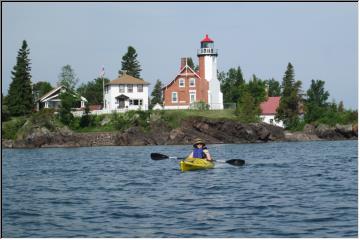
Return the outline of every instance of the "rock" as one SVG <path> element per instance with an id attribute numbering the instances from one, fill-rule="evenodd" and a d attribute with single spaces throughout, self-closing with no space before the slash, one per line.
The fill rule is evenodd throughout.
<path id="1" fill-rule="evenodd" d="M 285 140 L 288 141 L 310 141 L 321 140 L 318 136 L 314 134 L 310 134 L 303 132 L 292 132 L 286 131 L 285 134 Z"/>
<path id="2" fill-rule="evenodd" d="M 345 137 L 346 138 L 350 138 L 354 135 L 353 132 L 353 128 L 352 124 L 344 125 L 336 124 L 335 129 L 335 131 L 339 133 Z"/>
<path id="3" fill-rule="evenodd" d="M 357 139 L 357 125 L 339 125 L 332 127 L 323 124 L 316 127 L 312 125 L 306 125 L 303 132 L 285 132 L 283 128 L 264 123 L 243 124 L 237 121 L 208 119 L 201 117 L 194 117 L 182 121 L 180 127 L 172 129 L 162 120 L 150 121 L 150 128 L 145 130 L 138 126 L 132 127 L 122 132 L 88 133 L 75 133 L 67 127 L 59 128 L 54 128 L 50 130 L 45 127 L 36 126 L 31 128 L 28 125 L 16 141 L 6 140 L 2 140 L 2 146 L 7 148 L 28 147 L 67 147 L 90 146 L 106 146 L 119 145 L 123 146 L 134 145 L 158 145 L 181 144 L 192 145 L 194 138 L 199 137 L 203 139 L 207 144 L 228 143 L 249 143 L 273 141 L 302 141 L 328 139 L 328 140 L 349 139 Z"/>
<path id="4" fill-rule="evenodd" d="M 310 124 L 306 124 L 304 127 L 303 133 L 304 132 L 306 134 L 310 134 L 314 135 L 316 134 L 315 129 L 316 131 L 316 127 L 314 125 Z"/>
<path id="5" fill-rule="evenodd" d="M 111 118 L 109 116 L 105 116 L 104 119 L 103 118 L 100 124 L 102 126 L 109 124 L 111 122 Z"/>
<path id="6" fill-rule="evenodd" d="M 333 140 L 337 140 L 344 139 L 344 136 L 339 132 L 335 130 L 335 127 L 331 127 L 327 125 L 323 124 L 320 124 L 320 125 L 316 127 L 315 132 L 318 137 L 324 139 Z"/>
<path id="7" fill-rule="evenodd" d="M 13 148 L 13 143 L 14 141 L 13 140 L 3 139 L 1 140 L 2 144 L 2 148 Z"/>
<path id="8" fill-rule="evenodd" d="M 358 124 L 356 123 L 357 124 L 352 124 L 352 128 L 353 134 L 354 136 L 358 137 Z"/>

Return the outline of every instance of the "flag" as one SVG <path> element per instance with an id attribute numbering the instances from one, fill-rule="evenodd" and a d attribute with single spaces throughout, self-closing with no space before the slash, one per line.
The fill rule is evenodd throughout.
<path id="1" fill-rule="evenodd" d="M 100 76 L 102 79 L 105 75 L 105 71 L 104 66 L 103 66 L 100 72 Z"/>

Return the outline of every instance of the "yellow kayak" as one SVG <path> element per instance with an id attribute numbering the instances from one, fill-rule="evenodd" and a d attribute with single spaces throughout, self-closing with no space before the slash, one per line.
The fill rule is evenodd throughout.
<path id="1" fill-rule="evenodd" d="M 214 162 L 209 161 L 205 159 L 197 158 L 187 158 L 187 159 L 180 161 L 180 170 L 183 171 L 199 170 L 206 169 L 214 168 Z"/>

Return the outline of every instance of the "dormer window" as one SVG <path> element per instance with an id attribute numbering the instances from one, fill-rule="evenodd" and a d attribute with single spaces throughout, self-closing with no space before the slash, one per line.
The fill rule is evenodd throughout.
<path id="1" fill-rule="evenodd" d="M 179 87 L 185 87 L 185 79 L 181 78 L 179 80 Z"/>

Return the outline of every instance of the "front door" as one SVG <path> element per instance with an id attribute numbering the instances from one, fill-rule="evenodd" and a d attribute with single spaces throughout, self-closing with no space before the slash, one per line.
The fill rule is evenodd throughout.
<path id="1" fill-rule="evenodd" d="M 121 109 L 125 108 L 125 100 L 124 99 L 120 99 L 118 100 L 119 102 L 118 108 Z"/>

